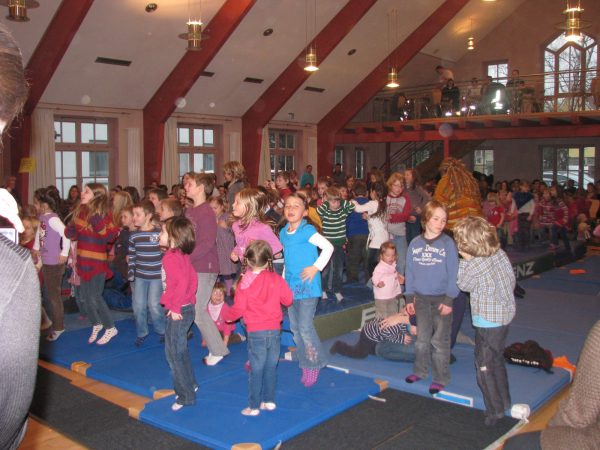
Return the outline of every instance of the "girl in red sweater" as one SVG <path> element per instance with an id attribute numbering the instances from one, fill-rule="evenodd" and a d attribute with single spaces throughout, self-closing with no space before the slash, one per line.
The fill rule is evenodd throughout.
<path id="1" fill-rule="evenodd" d="M 165 336 L 165 352 L 167 360 L 173 374 L 176 400 L 171 407 L 172 411 L 177 411 L 183 407 L 195 404 L 195 393 L 198 388 L 191 362 L 188 349 L 187 334 L 194 321 L 195 314 L 196 294 L 198 283 L 196 273 L 189 256 L 193 252 L 195 245 L 194 225 L 186 217 L 176 216 L 169 219 L 163 224 L 159 237 L 159 245 L 167 250 L 162 259 L 163 285 L 163 291 L 161 302 L 167 312 Z"/>
<path id="2" fill-rule="evenodd" d="M 77 273 L 81 280 L 79 289 L 81 301 L 93 327 L 88 343 L 92 344 L 97 340 L 99 332 L 105 327 L 105 334 L 97 341 L 98 346 L 107 344 L 118 332 L 108 307 L 102 296 L 105 280 L 113 277 L 108 265 L 108 247 L 116 240 L 119 230 L 113 223 L 109 205 L 109 199 L 106 187 L 99 183 L 88 183 L 81 193 L 81 203 L 73 212 L 73 220 L 65 229 L 64 234 L 68 239 L 77 241 Z"/>
<path id="3" fill-rule="evenodd" d="M 273 257 L 270 245 L 266 241 L 255 240 L 245 250 L 245 268 L 242 276 L 238 282 L 233 306 L 227 311 L 224 318 L 230 322 L 243 317 L 248 333 L 248 355 L 250 364 L 249 381 L 249 406 L 240 412 L 247 416 L 258 416 L 261 410 L 273 411 L 276 407 L 274 400 L 277 381 L 277 368 L 280 352 L 280 341 L 281 323 L 283 318 L 280 305 L 291 306 L 293 299 L 292 292 L 282 277 L 273 271 L 272 263 Z"/>

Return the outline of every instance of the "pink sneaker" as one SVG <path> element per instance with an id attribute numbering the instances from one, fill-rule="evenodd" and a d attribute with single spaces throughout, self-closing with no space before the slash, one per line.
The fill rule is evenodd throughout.
<path id="1" fill-rule="evenodd" d="M 118 330 L 114 326 L 111 328 L 107 329 L 102 337 L 102 338 L 97 341 L 97 345 L 103 345 L 107 344 L 110 340 L 118 334 Z"/>

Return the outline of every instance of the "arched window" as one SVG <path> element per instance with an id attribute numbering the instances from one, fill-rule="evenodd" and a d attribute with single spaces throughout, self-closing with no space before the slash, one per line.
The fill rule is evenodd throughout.
<path id="1" fill-rule="evenodd" d="M 577 42 L 569 42 L 562 33 L 546 47 L 544 57 L 544 111 L 571 111 L 595 109 L 591 92 L 591 80 L 595 76 L 598 65 L 598 47 L 595 39 L 582 33 L 581 39 Z"/>

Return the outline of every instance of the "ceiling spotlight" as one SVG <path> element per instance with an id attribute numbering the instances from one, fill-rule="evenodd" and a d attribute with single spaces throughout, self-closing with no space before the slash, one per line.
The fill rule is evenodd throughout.
<path id="1" fill-rule="evenodd" d="M 147 13 L 151 13 L 157 10 L 158 6 L 156 3 L 149 3 L 145 6 L 145 10 Z"/>
<path id="2" fill-rule="evenodd" d="M 267 37 L 268 36 L 272 35 L 274 30 L 272 28 L 268 28 L 263 31 L 263 36 Z"/>

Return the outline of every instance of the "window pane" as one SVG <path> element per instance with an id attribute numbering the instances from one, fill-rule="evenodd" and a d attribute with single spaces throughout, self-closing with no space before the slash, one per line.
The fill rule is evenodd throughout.
<path id="1" fill-rule="evenodd" d="M 97 181 L 93 178 L 83 178 L 82 181 L 82 186 L 85 186 L 87 184 L 96 182 Z"/>
<path id="2" fill-rule="evenodd" d="M 108 124 L 97 123 L 99 124 L 95 124 L 95 142 L 99 144 L 108 144 Z"/>
<path id="3" fill-rule="evenodd" d="M 214 131 L 211 129 L 205 129 L 204 132 L 204 145 L 207 146 L 214 146 Z"/>
<path id="4" fill-rule="evenodd" d="M 186 173 L 190 171 L 189 162 L 189 153 L 180 153 L 179 156 L 179 176 L 180 178 Z"/>
<path id="5" fill-rule="evenodd" d="M 58 178 L 56 178 L 55 185 L 59 191 L 60 197 L 64 199 L 66 196 L 64 192 L 62 179 Z"/>
<path id="6" fill-rule="evenodd" d="M 215 155 L 213 154 L 205 154 L 204 156 L 205 172 L 210 173 L 214 173 L 215 169 Z"/>
<path id="7" fill-rule="evenodd" d="M 269 134 L 269 147 L 270 149 L 274 149 L 276 146 L 275 137 L 275 133 L 271 132 Z"/>
<path id="8" fill-rule="evenodd" d="M 77 160 L 75 151 L 62 151 L 62 169 L 63 177 L 77 177 L 77 164 L 76 160 Z"/>
<path id="9" fill-rule="evenodd" d="M 498 65 L 498 78 L 506 78 L 508 75 L 508 64 L 506 63 L 502 63 Z"/>
<path id="10" fill-rule="evenodd" d="M 279 133 L 279 146 L 282 150 L 283 149 L 287 148 L 287 144 L 286 135 L 283 133 Z"/>
<path id="11" fill-rule="evenodd" d="M 81 126 L 81 143 L 87 144 L 88 143 L 95 143 L 94 138 L 94 124 L 92 123 L 82 123 Z"/>
<path id="12" fill-rule="evenodd" d="M 61 123 L 57 121 L 54 122 L 55 136 L 55 142 L 62 142 L 61 135 Z"/>
<path id="13" fill-rule="evenodd" d="M 64 178 L 63 181 L 63 198 L 67 198 L 69 190 L 70 190 L 71 186 L 77 185 L 77 180 L 74 178 Z"/>
<path id="14" fill-rule="evenodd" d="M 296 137 L 292 134 L 288 134 L 287 137 L 287 148 L 290 149 L 294 149 L 295 147 L 295 141 L 294 137 Z"/>
<path id="15" fill-rule="evenodd" d="M 283 155 L 278 155 L 278 171 L 282 171 L 286 170 L 285 161 L 285 156 Z"/>
<path id="16" fill-rule="evenodd" d="M 204 172 L 203 155 L 201 154 L 194 154 L 193 156 L 193 160 L 194 172 Z"/>
<path id="17" fill-rule="evenodd" d="M 203 129 L 193 129 L 193 146 L 196 147 L 200 147 L 204 145 L 203 136 Z"/>
<path id="18" fill-rule="evenodd" d="M 561 171 L 566 172 L 568 165 L 568 150 L 565 148 L 558 148 L 556 152 L 556 164 L 557 170 L 560 174 Z"/>
<path id="19" fill-rule="evenodd" d="M 286 170 L 289 171 L 293 170 L 294 168 L 294 160 L 293 156 L 286 156 Z"/>
<path id="20" fill-rule="evenodd" d="M 109 163 L 108 152 L 94 152 L 95 158 L 95 177 L 109 177 Z"/>
<path id="21" fill-rule="evenodd" d="M 583 181 L 584 185 L 582 187 L 586 189 L 587 183 L 594 182 L 595 162 L 595 147 L 585 147 L 584 150 L 583 173 Z"/>
<path id="22" fill-rule="evenodd" d="M 60 151 L 55 152 L 55 173 L 57 178 L 63 177 L 62 176 L 62 155 Z"/>
<path id="23" fill-rule="evenodd" d="M 75 143 L 76 141 L 76 130 L 75 123 L 73 122 L 62 122 L 62 142 L 65 143 Z"/>
<path id="24" fill-rule="evenodd" d="M 90 152 L 82 152 L 81 156 L 82 162 L 82 176 L 85 177 L 89 177 L 93 176 L 93 169 L 92 165 L 93 163 L 93 159 L 90 159 Z"/>
<path id="25" fill-rule="evenodd" d="M 189 146 L 190 144 L 190 139 L 189 128 L 178 128 L 178 144 L 181 145 Z"/>

